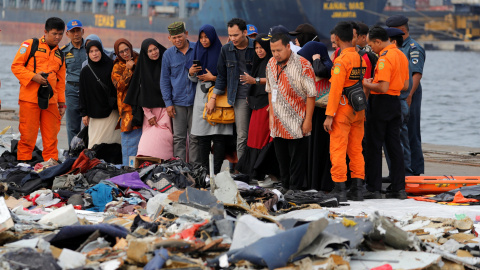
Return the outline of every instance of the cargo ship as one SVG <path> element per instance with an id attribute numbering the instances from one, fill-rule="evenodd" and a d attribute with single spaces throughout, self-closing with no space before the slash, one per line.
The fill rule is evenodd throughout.
<path id="1" fill-rule="evenodd" d="M 307 23 L 313 24 L 322 39 L 328 40 L 330 32 L 337 22 L 344 20 L 359 21 L 372 25 L 378 22 L 385 7 L 387 0 L 344 0 L 340 1 L 324 0 L 182 0 L 175 1 L 157 0 L 0 0 L 1 9 L 0 26 L 0 43 L 5 44 L 18 44 L 28 38 L 40 36 L 43 32 L 45 19 L 53 16 L 60 17 L 66 22 L 73 19 L 79 19 L 83 23 L 85 30 L 85 35 L 94 34 L 98 35 L 107 47 L 112 47 L 115 40 L 121 37 L 129 39 L 135 47 L 139 47 L 142 41 L 146 38 L 153 37 L 166 46 L 170 46 L 168 39 L 167 25 L 175 21 L 185 21 L 191 40 L 196 40 L 198 31 L 201 25 L 208 23 L 214 26 L 221 37 L 226 41 L 227 31 L 227 23 L 231 18 L 239 17 L 256 26 L 260 32 L 267 33 L 271 27 L 279 24 L 283 25 L 292 31 L 300 24 Z M 62 44 L 69 41 L 65 37 Z"/>

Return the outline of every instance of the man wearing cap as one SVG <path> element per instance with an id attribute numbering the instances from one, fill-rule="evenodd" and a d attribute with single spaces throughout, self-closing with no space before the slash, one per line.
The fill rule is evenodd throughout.
<path id="1" fill-rule="evenodd" d="M 70 41 L 67 45 L 63 46 L 61 49 L 65 56 L 66 74 L 66 83 L 65 92 L 67 109 L 66 107 L 66 118 L 68 141 L 69 146 L 73 137 L 80 132 L 81 124 L 82 119 L 80 115 L 79 104 L 79 80 L 82 64 L 87 58 L 85 47 L 85 42 L 83 38 L 84 32 L 82 23 L 78 20 L 72 20 L 67 23 L 67 29 L 66 34 Z"/>
<path id="2" fill-rule="evenodd" d="M 301 24 L 293 31 L 289 32 L 290 35 L 296 37 L 295 41 L 295 45 L 302 47 L 308 42 L 311 41 L 320 41 L 318 37 L 318 34 L 314 27 L 310 24 L 306 23 L 305 24 Z"/>
<path id="3" fill-rule="evenodd" d="M 19 131 L 21 135 L 18 143 L 17 158 L 18 161 L 28 161 L 32 159 L 32 153 L 36 143 L 39 127 L 41 132 L 43 144 L 43 150 L 42 154 L 45 161 L 52 159 L 58 160 L 58 151 L 57 147 L 58 143 L 57 135 L 60 130 L 61 119 L 65 112 L 65 77 L 66 71 L 62 54 L 58 46 L 63 36 L 65 29 L 65 24 L 62 19 L 55 17 L 51 17 L 45 22 L 44 36 L 35 42 L 35 39 L 28 39 L 22 43 L 14 58 L 11 68 L 12 72 L 18 79 L 20 83 L 19 100 Z M 33 57 L 29 58 L 34 43 L 38 45 Z M 47 90 L 46 96 L 43 96 L 44 93 L 43 89 Z"/>
<path id="4" fill-rule="evenodd" d="M 400 99 L 405 99 L 409 107 L 408 124 L 402 128 L 402 137 L 406 136 L 407 128 L 410 148 L 410 153 L 406 153 L 407 160 L 405 162 L 406 175 L 419 175 L 424 173 L 424 160 L 421 143 L 420 117 L 421 109 L 422 93 L 421 80 L 423 72 L 423 68 L 426 57 L 425 50 L 414 40 L 409 35 L 408 17 L 400 15 L 395 15 L 387 18 L 386 25 L 389 27 L 397 28 L 404 32 L 404 40 L 401 49 L 406 56 L 409 62 L 410 81 L 409 90 L 401 92 Z M 407 167 L 409 163 L 411 167 Z M 404 150 L 409 151 L 406 148 Z"/>
<path id="5" fill-rule="evenodd" d="M 196 85 L 188 79 L 188 69 L 185 64 L 193 61 L 195 43 L 188 40 L 188 31 L 186 31 L 184 22 L 174 22 L 168 26 L 169 37 L 168 38 L 174 46 L 167 49 L 163 55 L 162 61 L 161 78 L 160 83 L 162 95 L 167 108 L 167 113 L 173 120 L 174 155 L 185 161 L 192 163 L 198 163 L 198 141 L 195 135 L 191 135 L 192 117 L 193 107 Z M 187 137 L 189 138 L 188 149 L 186 141 Z M 187 160 L 187 151 L 189 155 Z"/>
<path id="6" fill-rule="evenodd" d="M 257 30 L 256 26 L 255 26 L 251 24 L 247 24 L 247 36 L 252 39 L 255 39 L 258 34 L 258 30 Z"/>
<path id="7" fill-rule="evenodd" d="M 288 29 L 282 25 L 277 25 L 279 26 L 274 26 L 271 28 L 270 29 L 269 34 L 268 34 L 270 38 L 274 35 L 278 33 L 282 33 L 288 36 L 290 35 Z M 290 49 L 295 53 L 297 53 L 301 48 L 302 47 L 298 46 L 291 41 L 289 42 L 290 46 Z"/>

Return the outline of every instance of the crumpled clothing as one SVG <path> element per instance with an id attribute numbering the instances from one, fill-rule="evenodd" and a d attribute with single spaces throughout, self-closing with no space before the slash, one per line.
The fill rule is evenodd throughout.
<path id="1" fill-rule="evenodd" d="M 34 168 L 34 171 L 38 172 L 47 168 L 58 165 L 60 164 L 55 160 L 52 158 L 51 157 L 48 161 L 40 162 L 42 163 L 37 163 Z"/>
<path id="2" fill-rule="evenodd" d="M 143 203 L 143 200 L 137 197 L 134 197 L 130 198 L 125 198 L 123 199 L 131 205 L 137 205 L 141 203 L 142 201 Z"/>
<path id="3" fill-rule="evenodd" d="M 138 172 L 131 172 L 133 173 L 128 173 L 124 174 L 108 179 L 111 182 L 121 187 L 127 187 L 133 189 L 148 188 L 146 189 L 150 188 L 149 186 L 142 182 L 142 180 L 141 180 Z"/>
<path id="4" fill-rule="evenodd" d="M 94 207 L 89 208 L 88 210 L 96 212 L 103 212 L 107 203 L 112 201 L 114 199 L 114 195 L 118 195 L 120 191 L 116 188 L 102 183 L 100 183 L 91 188 L 84 192 L 91 195 Z"/>

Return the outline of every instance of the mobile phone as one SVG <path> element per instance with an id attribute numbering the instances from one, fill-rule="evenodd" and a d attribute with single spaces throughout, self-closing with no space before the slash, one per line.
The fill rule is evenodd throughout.
<path id="1" fill-rule="evenodd" d="M 201 60 L 193 60 L 193 64 L 199 66 L 201 66 L 200 61 Z"/>

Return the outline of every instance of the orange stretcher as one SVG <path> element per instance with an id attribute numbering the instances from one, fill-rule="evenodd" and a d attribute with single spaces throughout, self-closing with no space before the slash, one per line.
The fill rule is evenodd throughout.
<path id="1" fill-rule="evenodd" d="M 434 194 L 438 194 L 458 188 L 467 186 L 480 185 L 480 176 L 407 176 L 405 182 L 406 182 L 405 191 L 408 193 L 418 195 Z"/>

